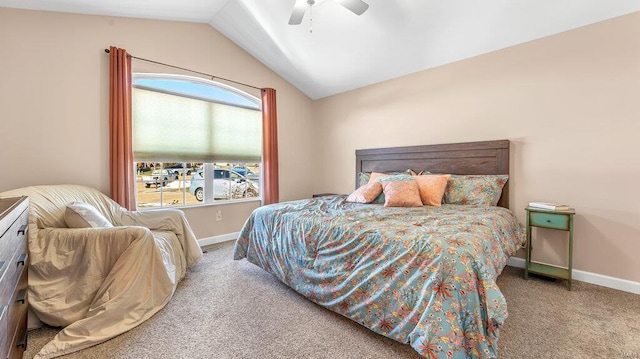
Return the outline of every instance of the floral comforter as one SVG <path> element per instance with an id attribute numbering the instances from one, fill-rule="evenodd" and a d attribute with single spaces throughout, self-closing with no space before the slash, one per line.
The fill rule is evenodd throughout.
<path id="1" fill-rule="evenodd" d="M 426 358 L 485 358 L 497 357 L 498 332 L 508 315 L 506 301 L 495 282 L 508 260 L 525 241 L 525 231 L 511 211 L 500 207 L 464 205 L 443 205 L 439 207 L 393 208 L 344 202 L 346 196 L 334 196 L 269 205 L 256 209 L 247 221 L 236 244 L 234 259 L 247 258 L 314 302 L 351 319 L 378 333 L 411 346 Z"/>

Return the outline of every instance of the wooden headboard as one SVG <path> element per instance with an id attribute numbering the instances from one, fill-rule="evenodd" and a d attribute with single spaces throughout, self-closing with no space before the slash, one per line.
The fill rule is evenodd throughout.
<path id="1" fill-rule="evenodd" d="M 411 169 L 418 172 L 424 170 L 434 173 L 482 175 L 483 174 L 509 174 L 509 158 L 510 144 L 509 140 L 497 140 L 495 141 L 487 141 L 402 147 L 368 149 L 356 150 L 356 187 L 359 172 L 377 172 L 404 171 Z M 498 206 L 509 208 L 509 181 L 505 184 Z"/>

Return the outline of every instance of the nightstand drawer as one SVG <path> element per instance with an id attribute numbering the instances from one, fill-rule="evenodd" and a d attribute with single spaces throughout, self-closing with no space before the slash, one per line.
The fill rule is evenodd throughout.
<path id="1" fill-rule="evenodd" d="M 534 212 L 530 212 L 529 216 L 530 224 L 531 226 L 542 227 L 556 229 L 565 230 L 569 231 L 569 215 L 565 215 L 552 213 Z"/>

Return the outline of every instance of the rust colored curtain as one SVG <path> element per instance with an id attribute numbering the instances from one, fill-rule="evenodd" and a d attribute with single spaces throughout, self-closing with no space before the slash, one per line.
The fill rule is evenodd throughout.
<path id="1" fill-rule="evenodd" d="M 279 188 L 278 165 L 278 151 L 277 128 L 276 93 L 275 89 L 267 88 L 261 90 L 262 100 L 263 136 L 263 169 L 263 184 L 262 188 L 263 192 L 263 204 L 266 205 L 279 202 Z"/>
<path id="2" fill-rule="evenodd" d="M 110 182 L 111 198 L 128 210 L 134 210 L 136 206 L 135 201 L 135 175 L 133 169 L 132 130 L 131 87 L 132 78 L 131 69 L 131 59 L 125 50 L 110 46 L 110 73 L 109 106 L 110 150 Z"/>

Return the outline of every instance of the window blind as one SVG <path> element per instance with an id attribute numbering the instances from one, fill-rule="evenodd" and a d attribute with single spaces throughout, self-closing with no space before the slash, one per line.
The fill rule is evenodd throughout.
<path id="1" fill-rule="evenodd" d="M 133 137 L 134 160 L 138 162 L 201 162 L 205 163 L 222 162 L 260 162 L 262 148 L 262 118 L 261 111 L 216 103 L 134 87 L 132 93 Z"/>

